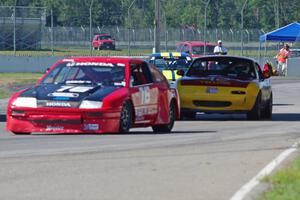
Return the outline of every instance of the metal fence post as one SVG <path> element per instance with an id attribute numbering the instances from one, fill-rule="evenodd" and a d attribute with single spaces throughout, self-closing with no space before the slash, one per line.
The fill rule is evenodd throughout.
<path id="1" fill-rule="evenodd" d="M 53 35 L 54 37 L 53 33 L 54 35 L 53 30 L 54 32 L 53 28 L 54 24 L 53 26 L 53 10 L 51 7 L 51 53 L 53 57 L 54 55 L 54 48 L 53 50 L 54 46 L 54 41 L 53 40 L 54 38 Z"/>
<path id="2" fill-rule="evenodd" d="M 205 9 L 205 18 L 204 33 L 204 44 L 205 42 L 204 49 L 204 55 L 206 55 L 206 33 L 207 29 L 206 31 L 207 27 L 207 11 L 210 1 L 211 0 L 209 0 L 206 2 Z"/>
<path id="3" fill-rule="evenodd" d="M 245 0 L 245 1 L 242 7 L 241 12 L 241 54 L 243 57 L 243 27 L 244 29 L 243 25 L 244 19 L 243 20 L 244 14 L 243 16 L 244 9 L 248 0 Z"/>
<path id="4" fill-rule="evenodd" d="M 16 56 L 16 4 L 13 9 L 13 42 L 14 56 Z"/>
<path id="5" fill-rule="evenodd" d="M 128 14 L 127 12 L 128 16 L 128 54 L 130 57 L 130 39 L 131 41 L 130 34 L 131 23 L 130 14 L 130 10 L 136 0 L 133 0 L 128 8 Z"/>
<path id="6" fill-rule="evenodd" d="M 90 21 L 90 34 L 89 32 L 90 36 L 90 42 L 89 40 L 90 44 L 90 56 L 92 56 L 92 47 L 93 49 L 92 42 L 93 38 L 92 37 L 92 12 L 93 0 L 91 0 L 91 2 L 89 10 L 89 13 L 90 17 L 89 15 Z"/>

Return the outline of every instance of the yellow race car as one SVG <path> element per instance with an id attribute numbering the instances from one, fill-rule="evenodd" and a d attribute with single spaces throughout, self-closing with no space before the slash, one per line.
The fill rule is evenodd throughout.
<path id="1" fill-rule="evenodd" d="M 177 71 L 180 70 L 187 71 L 187 70 L 190 65 L 192 60 L 188 53 L 172 52 L 163 52 L 161 53 L 153 53 L 150 57 L 150 58 L 149 62 L 155 65 L 163 74 L 167 79 L 169 82 L 174 83 L 176 79 L 180 78 L 181 76 L 177 74 Z"/>
<path id="2" fill-rule="evenodd" d="M 194 60 L 189 69 L 186 73 L 179 70 L 177 73 L 184 76 L 177 80 L 176 86 L 179 92 L 181 107 L 181 114 L 182 118 L 195 118 L 196 112 L 213 113 L 246 113 L 248 119 L 255 120 L 264 119 L 270 119 L 272 116 L 272 108 L 273 102 L 271 85 L 269 79 L 270 75 L 269 71 L 262 71 L 258 63 L 249 58 L 230 56 L 205 56 Z"/>

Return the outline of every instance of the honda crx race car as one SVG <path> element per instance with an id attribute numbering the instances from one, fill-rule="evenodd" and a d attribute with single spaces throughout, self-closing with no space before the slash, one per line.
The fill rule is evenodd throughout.
<path id="1" fill-rule="evenodd" d="M 152 126 L 153 132 L 170 132 L 173 127 L 175 119 L 179 117 L 180 112 L 178 95 L 176 89 L 170 88 L 169 83 L 159 70 L 142 60 L 125 58 L 87 57 L 61 59 L 41 78 L 36 86 L 21 91 L 14 94 L 9 101 L 7 111 L 7 129 L 16 134 L 30 134 L 31 132 L 62 133 L 92 133 L 115 132 L 128 132 L 130 128 Z"/>
<path id="2" fill-rule="evenodd" d="M 259 65 L 254 60 L 244 57 L 222 56 L 206 56 L 194 60 L 189 69 L 182 78 L 178 80 L 177 87 L 180 98 L 181 106 L 181 113 L 183 118 L 195 118 L 196 112 L 213 113 L 246 113 L 248 119 L 257 120 L 264 118 L 269 120 L 272 116 L 272 107 L 273 103 L 271 86 L 269 78 L 270 76 L 269 70 L 265 71 L 262 71 Z M 185 72 L 178 71 L 181 76 Z"/>

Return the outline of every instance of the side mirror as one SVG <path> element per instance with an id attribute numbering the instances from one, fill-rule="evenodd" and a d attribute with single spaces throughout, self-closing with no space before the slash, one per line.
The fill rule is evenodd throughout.
<path id="1" fill-rule="evenodd" d="M 179 70 L 175 73 L 180 76 L 184 76 L 185 72 L 183 70 Z"/>

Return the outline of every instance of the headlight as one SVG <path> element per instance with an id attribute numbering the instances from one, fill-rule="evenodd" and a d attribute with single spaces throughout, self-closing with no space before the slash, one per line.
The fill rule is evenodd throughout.
<path id="1" fill-rule="evenodd" d="M 93 101 L 85 100 L 80 104 L 80 108 L 86 108 L 90 109 L 95 108 L 102 108 L 102 102 L 97 101 Z"/>
<path id="2" fill-rule="evenodd" d="M 37 106 L 37 102 L 36 98 L 30 97 L 18 97 L 12 104 L 13 106 L 22 107 L 27 107 L 36 108 Z"/>

